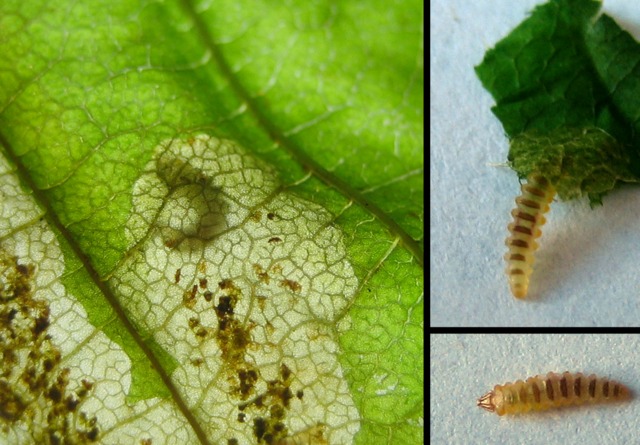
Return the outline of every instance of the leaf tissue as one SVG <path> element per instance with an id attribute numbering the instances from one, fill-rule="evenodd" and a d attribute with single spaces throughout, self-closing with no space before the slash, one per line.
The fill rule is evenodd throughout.
<path id="1" fill-rule="evenodd" d="M 424 442 L 423 311 L 424 216 L 423 153 L 423 2 L 315 2 L 219 0 L 97 0 L 93 1 L 2 0 L 0 8 L 0 358 L 0 444 L 226 444 L 416 444 Z"/>

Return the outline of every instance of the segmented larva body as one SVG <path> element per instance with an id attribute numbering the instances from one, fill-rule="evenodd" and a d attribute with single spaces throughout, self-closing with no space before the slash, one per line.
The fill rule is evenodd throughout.
<path id="1" fill-rule="evenodd" d="M 525 381 L 519 380 L 514 383 L 507 383 L 503 385 L 496 385 L 493 390 L 478 399 L 477 406 L 500 415 L 524 413 L 530 411 L 540 411 L 568 405 L 578 405 L 587 403 L 610 402 L 620 401 L 630 398 L 630 392 L 627 387 L 617 382 L 591 375 L 587 377 L 580 373 L 572 373 L 566 372 L 559 374 L 550 372 L 546 376 L 540 375 L 529 378 Z"/>
<path id="2" fill-rule="evenodd" d="M 527 183 L 521 186 L 522 194 L 516 198 L 517 207 L 510 212 L 514 218 L 513 222 L 509 224 L 508 228 L 511 234 L 506 240 L 509 250 L 504 257 L 507 262 L 506 272 L 508 276 L 512 294 L 517 298 L 525 298 L 528 292 L 529 280 L 533 269 L 534 253 L 538 247 L 535 239 L 541 236 L 540 227 L 547 221 L 543 215 L 549 210 L 549 204 L 555 195 L 555 190 L 547 179 L 537 174 L 532 174 L 527 179 Z"/>

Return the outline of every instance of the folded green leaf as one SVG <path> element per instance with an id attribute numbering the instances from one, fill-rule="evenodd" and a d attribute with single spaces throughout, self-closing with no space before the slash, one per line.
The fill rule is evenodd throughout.
<path id="1" fill-rule="evenodd" d="M 620 181 L 636 182 L 640 180 L 640 139 L 638 135 L 640 115 L 640 71 L 637 63 L 640 59 L 640 45 L 608 16 L 603 15 L 596 21 L 595 16 L 600 6 L 600 1 L 553 0 L 536 8 L 530 17 L 486 54 L 484 60 L 476 69 L 479 78 L 496 100 L 493 111 L 502 123 L 511 141 L 509 156 L 510 164 L 522 178 L 534 171 L 550 178 L 563 200 L 585 195 L 596 201 Z"/>

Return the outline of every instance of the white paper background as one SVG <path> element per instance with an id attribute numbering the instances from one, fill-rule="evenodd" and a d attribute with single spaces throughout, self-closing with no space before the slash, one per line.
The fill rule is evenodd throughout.
<path id="1" fill-rule="evenodd" d="M 431 69 L 430 105 L 431 201 L 431 326 L 637 326 L 640 322 L 640 186 L 631 186 L 616 190 L 604 198 L 604 205 L 591 210 L 586 200 L 552 203 L 536 257 L 536 263 L 527 301 L 518 301 L 511 296 L 504 271 L 505 240 L 515 197 L 520 193 L 517 175 L 509 168 L 488 165 L 507 162 L 508 142 L 501 125 L 489 109 L 495 102 L 476 77 L 473 67 L 481 62 L 485 51 L 506 35 L 526 17 L 539 0 L 437 0 L 431 3 L 430 57 Z M 640 3 L 628 0 L 606 0 L 602 9 L 636 37 L 640 39 Z"/>
<path id="2" fill-rule="evenodd" d="M 430 413 L 431 445 L 503 445 L 520 444 L 535 445 L 576 444 L 583 445 L 640 444 L 640 403 L 638 399 L 640 372 L 637 365 L 640 351 L 640 335 L 595 335 L 491 334 L 457 335 L 431 334 Z M 476 407 L 476 400 L 495 386 L 541 374 L 564 371 L 581 372 L 615 380 L 629 387 L 635 398 L 629 402 L 571 407 L 516 416 L 499 416 Z"/>

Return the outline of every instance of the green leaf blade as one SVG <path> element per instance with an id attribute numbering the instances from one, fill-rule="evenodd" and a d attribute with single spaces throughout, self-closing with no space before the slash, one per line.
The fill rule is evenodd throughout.
<path id="1" fill-rule="evenodd" d="M 497 101 L 492 110 L 502 123 L 512 143 L 509 159 L 521 178 L 534 171 L 558 182 L 561 198 L 589 195 L 594 203 L 619 182 L 637 182 L 640 177 L 640 160 L 637 135 L 640 114 L 637 99 L 640 88 L 640 76 L 635 71 L 636 62 L 640 59 L 640 45 L 605 14 L 594 20 L 600 2 L 576 2 L 565 0 L 554 0 L 536 8 L 530 17 L 486 54 L 484 60 L 476 69 L 479 78 Z M 576 142 L 584 148 L 569 157 L 586 169 L 579 172 L 559 163 L 563 157 L 554 155 L 553 144 L 562 144 L 566 135 L 576 131 L 575 138 L 581 131 L 598 136 L 592 129 L 599 129 L 614 139 L 600 138 L 601 146 L 590 141 Z M 556 142 L 539 144 L 533 140 L 547 135 Z"/>
<path id="2" fill-rule="evenodd" d="M 0 137 L 2 153 L 17 164 L 24 193 L 33 195 L 61 248 L 64 274 L 54 281 L 63 287 L 56 294 L 66 305 L 83 308 L 92 331 L 126 359 L 113 362 L 113 379 L 125 382 L 114 398 L 101 399 L 122 410 L 114 414 L 125 427 L 148 420 L 160 428 L 134 437 L 163 442 L 162 431 L 172 431 L 177 444 L 230 439 L 238 428 L 248 443 L 264 443 L 255 422 L 267 421 L 266 432 L 299 442 L 314 436 L 340 443 L 361 442 L 360 423 L 384 417 L 385 403 L 353 401 L 349 389 L 359 383 L 341 375 L 340 337 L 351 329 L 367 329 L 366 325 L 349 325 L 347 308 L 331 319 L 332 299 L 359 300 L 358 286 L 374 280 L 376 264 L 395 268 L 415 278 L 422 272 L 423 213 L 422 58 L 422 7 L 416 1 L 400 9 L 381 3 L 376 7 L 319 3 L 295 8 L 265 4 L 250 16 L 248 7 L 231 2 L 210 9 L 187 2 L 95 2 L 51 7 L 47 2 L 8 2 L 0 6 L 0 48 L 5 56 L 0 63 Z M 295 373 L 290 382 L 273 367 L 260 361 L 258 389 L 244 400 L 219 388 L 249 371 L 231 366 L 259 362 L 249 347 L 239 363 L 221 359 L 224 330 L 218 316 L 228 289 L 225 278 L 246 283 L 241 292 L 252 311 L 275 300 L 280 311 L 290 304 L 327 299 L 304 311 L 271 314 L 269 319 L 277 333 L 289 325 L 291 337 L 312 335 L 307 324 L 329 339 L 315 342 L 331 353 L 321 357 L 336 367 L 327 370 L 299 349 L 282 360 Z M 157 169 L 157 149 L 172 140 L 187 146 L 203 136 L 232 142 L 244 150 L 226 157 L 214 145 L 204 155 L 184 158 L 186 163 L 224 159 L 229 163 L 220 175 L 202 179 L 216 186 L 198 193 L 199 181 L 161 185 L 136 195 L 141 178 Z M 250 399 L 271 386 L 281 389 L 287 386 L 307 393 L 293 400 L 282 431 L 277 416 L 265 416 Z M 422 403 L 413 380 L 422 376 L 414 359 L 410 384 L 413 410 L 403 409 L 396 423 L 384 426 L 402 438 L 421 437 Z M 258 318 L 245 307 L 237 306 L 248 318 L 237 326 L 260 348 L 272 348 L 260 334 L 267 324 L 249 329 Z M 422 305 L 422 289 L 400 286 L 382 294 L 390 305 L 401 294 L 410 300 L 401 306 Z M 40 253 L 7 242 L 22 229 L 12 222 L 0 243 L 23 261 Z M 196 276 L 198 246 L 202 247 L 211 274 L 208 284 Z M 101 439 L 119 441 L 123 431 L 99 417 Z M 339 376 L 334 402 L 326 402 L 320 390 L 333 373 Z M 233 197 L 229 202 L 251 207 L 251 211 L 228 215 L 218 196 Z M 286 259 L 292 262 L 283 277 L 262 281 L 281 272 L 266 268 L 273 254 L 273 266 Z M 212 236 L 220 210 L 227 219 L 229 234 Z M 220 411 L 230 404 L 250 403 L 243 423 L 235 411 Z M 142 251 L 156 267 L 142 273 L 134 265 Z M 327 414 L 330 404 L 340 408 L 346 428 L 333 426 L 335 418 Z M 251 241 L 260 254 L 250 259 L 236 256 Z M 422 355 L 414 329 L 408 355 Z M 272 189 L 256 182 L 256 172 L 267 172 Z M 103 398 L 109 379 L 97 378 L 95 389 Z M 69 361 L 92 355 L 78 345 Z M 413 309 L 411 323 L 422 328 L 422 312 Z M 190 316 L 163 318 L 167 307 L 176 302 L 175 314 Z M 187 307 L 194 284 L 200 306 Z M 38 211 L 24 219 L 27 226 L 36 225 Z M 234 270 L 230 277 L 213 277 L 216 270 Z M 17 208 L 0 200 L 2 215 Z M 141 214 L 135 205 L 140 199 L 150 203 Z M 181 221 L 161 212 L 174 205 L 172 214 L 186 218 Z M 246 203 L 259 194 L 263 207 Z M 309 370 L 317 368 L 317 382 L 309 381 Z M 277 233 L 277 221 L 290 228 Z M 381 321 L 395 323 L 402 313 Z M 103 362 L 98 358 L 93 368 L 102 371 Z M 138 218 L 136 229 L 130 229 L 131 218 Z M 306 423 L 293 413 L 306 412 Z M 213 254 L 212 244 L 225 244 Z M 233 417 L 233 425 L 217 421 Z M 397 353 L 388 360 L 405 360 Z M 258 290 L 269 285 L 271 294 Z M 385 434 L 378 444 L 395 435 Z M 254 266 L 265 263 L 262 273 Z"/>
<path id="3" fill-rule="evenodd" d="M 528 18 L 492 49 L 487 52 L 482 63 L 476 67 L 476 72 L 486 89 L 490 91 L 497 103 L 492 110 L 503 124 L 508 135 L 512 137 L 523 131 L 531 129 L 549 130 L 563 126 L 576 127 L 594 123 L 599 102 L 605 93 L 591 71 L 591 61 L 584 47 L 584 29 L 590 19 L 600 8 L 600 1 L 577 2 L 565 1 L 552 1 L 536 8 Z"/>

